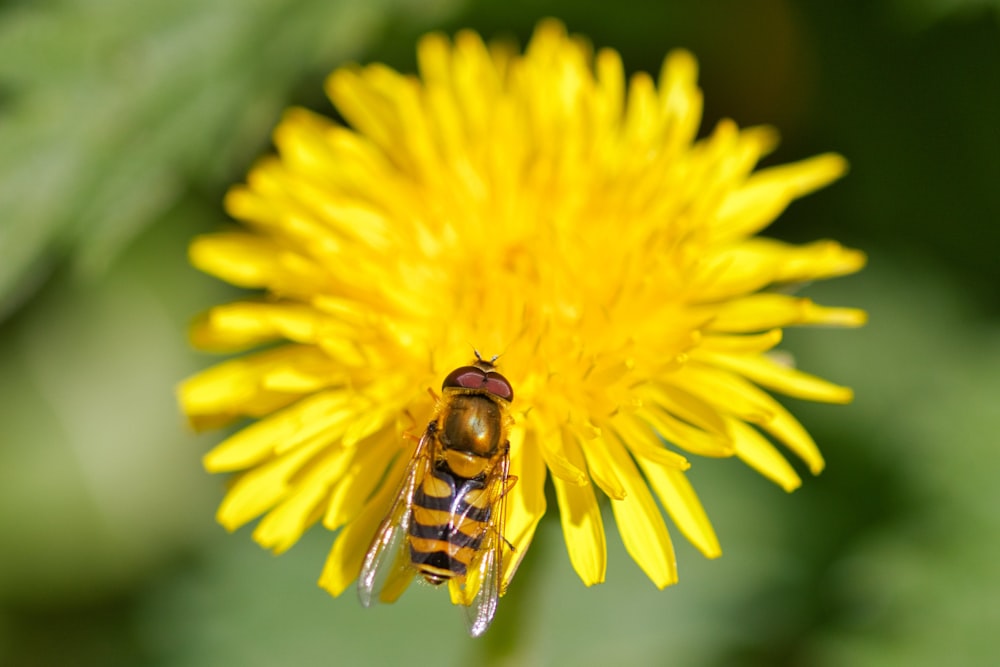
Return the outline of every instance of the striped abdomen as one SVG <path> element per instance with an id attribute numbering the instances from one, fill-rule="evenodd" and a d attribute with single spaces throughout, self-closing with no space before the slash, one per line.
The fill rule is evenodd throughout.
<path id="1" fill-rule="evenodd" d="M 426 475 L 420 487 L 414 492 L 408 536 L 412 564 L 430 583 L 439 584 L 454 577 L 464 577 L 475 555 L 479 551 L 490 520 L 491 508 L 482 482 L 457 475 L 445 465 L 440 465 Z"/>

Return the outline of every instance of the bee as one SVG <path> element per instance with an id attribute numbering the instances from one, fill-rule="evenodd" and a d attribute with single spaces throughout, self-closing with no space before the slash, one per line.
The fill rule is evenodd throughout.
<path id="1" fill-rule="evenodd" d="M 404 475 L 394 503 L 376 533 L 364 559 L 358 583 L 359 598 L 364 607 L 397 599 L 417 574 L 432 585 L 448 584 L 453 602 L 463 605 L 469 633 L 475 637 L 483 634 L 494 618 L 499 597 L 504 593 L 503 564 L 505 554 L 515 549 L 504 537 L 506 497 L 518 478 L 510 475 L 508 431 L 513 421 L 508 412 L 514 393 L 509 381 L 494 368 L 496 357 L 486 362 L 476 351 L 476 360 L 470 365 L 457 368 L 444 379 L 433 417 L 418 443 Z"/>

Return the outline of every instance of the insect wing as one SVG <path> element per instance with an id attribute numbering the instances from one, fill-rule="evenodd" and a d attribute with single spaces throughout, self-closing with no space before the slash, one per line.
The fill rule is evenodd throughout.
<path id="1" fill-rule="evenodd" d="M 504 592 L 502 585 L 502 566 L 505 550 L 514 548 L 506 540 L 503 533 L 506 523 L 506 496 L 516 479 L 509 476 L 509 456 L 505 454 L 500 464 L 500 468 L 484 491 L 488 496 L 488 507 L 492 508 L 479 553 L 472 563 L 466 579 L 464 592 L 466 600 L 472 595 L 464 609 L 466 623 L 470 636 L 479 637 L 487 630 L 495 615 L 499 598 Z"/>
<path id="2" fill-rule="evenodd" d="M 430 443 L 432 435 L 429 429 L 420 440 L 405 472 L 394 502 L 378 530 L 365 556 L 358 582 L 358 593 L 361 604 L 368 608 L 379 602 L 392 602 L 403 592 L 413 577 L 413 571 L 408 565 L 407 537 L 411 515 L 410 510 L 414 493 L 428 468 Z"/>
<path id="3" fill-rule="evenodd" d="M 464 608 L 466 624 L 471 637 L 479 637 L 486 631 L 494 618 L 498 603 L 501 554 L 497 549 L 492 548 L 485 552 L 481 560 L 481 565 L 477 570 L 479 582 L 477 590 L 471 604 Z"/>

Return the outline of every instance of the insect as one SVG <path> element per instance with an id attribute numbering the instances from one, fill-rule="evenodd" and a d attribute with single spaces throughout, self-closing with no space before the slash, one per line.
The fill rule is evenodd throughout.
<path id="1" fill-rule="evenodd" d="M 417 574 L 434 586 L 447 582 L 453 602 L 464 605 L 467 627 L 472 636 L 481 636 L 493 620 L 499 596 L 504 593 L 503 566 L 505 553 L 515 549 L 504 537 L 506 497 L 518 478 L 510 475 L 508 431 L 513 419 L 507 413 L 514 393 L 507 379 L 494 369 L 496 357 L 487 362 L 477 353 L 473 365 L 458 367 L 444 379 L 434 415 L 414 451 L 393 505 L 377 531 L 363 562 L 357 589 L 363 606 L 396 600 Z"/>

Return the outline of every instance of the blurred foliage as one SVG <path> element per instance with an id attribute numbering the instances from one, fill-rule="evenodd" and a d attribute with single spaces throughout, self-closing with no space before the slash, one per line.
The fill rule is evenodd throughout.
<path id="1" fill-rule="evenodd" d="M 142 227 L 157 219 L 191 187 L 218 187 L 257 151 L 292 89 L 306 78 L 315 81 L 335 62 L 358 52 L 378 32 L 391 12 L 415 11 L 419 5 L 402 0 L 378 0 L 364 3 L 322 0 L 179 0 L 172 2 L 131 2 L 127 0 L 55 0 L 48 2 L 17 4 L 0 12 L 0 114 L 0 209 L 5 212 L 0 238 L 4 262 L 0 268 L 0 309 L 8 309 L 24 298 L 50 268 L 69 256 L 75 268 L 85 272 L 103 270 Z"/>
<path id="2" fill-rule="evenodd" d="M 1000 394 L 999 203 L 994 186 L 1000 176 L 1000 44 L 996 0 L 937 0 L 831 3 L 783 0 L 683 2 L 472 2 L 227 0 L 130 3 L 120 0 L 49 0 L 0 4 L 0 259 L 0 478 L 0 665 L 242 665 L 488 661 L 495 664 L 872 665 L 991 665 L 997 653 L 1000 530 L 996 399 Z M 319 530 L 278 560 L 253 545 L 246 530 L 229 537 L 211 521 L 222 483 L 200 471 L 200 456 L 216 438 L 186 435 L 172 399 L 174 384 L 210 359 L 189 352 L 182 334 L 189 317 L 232 292 L 187 267 L 185 245 L 194 234 L 224 225 L 221 195 L 267 147 L 269 132 L 285 105 L 300 104 L 332 113 L 321 92 L 324 75 L 344 59 L 379 60 L 412 71 L 416 36 L 425 29 L 473 29 L 526 42 L 538 17 L 556 15 L 596 44 L 619 49 L 629 69 L 657 71 L 667 50 L 682 45 L 697 53 L 706 95 L 706 128 L 725 115 L 744 125 L 773 122 L 784 135 L 777 162 L 835 149 L 851 159 L 848 179 L 793 206 L 771 231 L 794 242 L 829 236 L 870 251 L 872 266 L 860 275 L 807 288 L 819 301 L 869 308 L 872 323 L 860 332 L 791 331 L 786 344 L 803 368 L 855 387 L 858 398 L 850 408 L 792 404 L 825 451 L 829 469 L 790 497 L 734 461 L 696 461 L 691 475 L 723 542 L 724 558 L 710 562 L 678 543 L 681 583 L 656 592 L 611 534 L 608 584 L 585 590 L 570 568 L 556 521 L 547 521 L 485 640 L 467 640 L 458 612 L 430 588 L 414 589 L 395 606 L 363 611 L 350 596 L 334 601 L 314 585 L 331 538 Z"/>
<path id="3" fill-rule="evenodd" d="M 960 14 L 972 14 L 983 11 L 996 10 L 1000 9 L 1000 2 L 996 0 L 894 0 L 893 4 L 896 17 L 905 25 L 918 29 L 923 29 L 929 25 Z"/>

